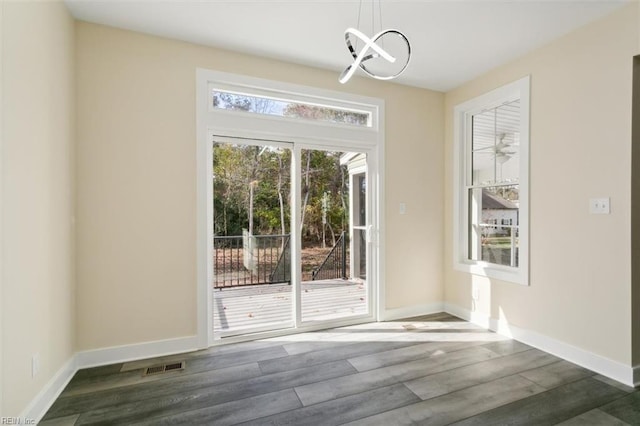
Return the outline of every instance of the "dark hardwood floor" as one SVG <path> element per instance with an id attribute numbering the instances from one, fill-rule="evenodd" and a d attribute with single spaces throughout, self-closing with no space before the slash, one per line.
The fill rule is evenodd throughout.
<path id="1" fill-rule="evenodd" d="M 416 424 L 435 425 L 640 425 L 640 392 L 519 342 L 505 338 L 447 314 L 436 314 L 427 316 L 383 323 L 374 323 L 216 347 L 186 354 L 82 370 L 78 372 L 45 416 L 40 425 L 120 424 L 127 425 L 168 425 L 181 424 L 326 425 L 351 424 L 376 425 Z M 143 377 L 144 368 L 184 360 L 186 368 Z"/>

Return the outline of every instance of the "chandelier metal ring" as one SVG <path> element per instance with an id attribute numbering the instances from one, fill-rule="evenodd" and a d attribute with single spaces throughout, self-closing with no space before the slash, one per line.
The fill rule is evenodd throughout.
<path id="1" fill-rule="evenodd" d="M 348 28 L 345 32 L 345 41 L 348 49 L 354 60 L 342 73 L 339 78 L 339 82 L 344 84 L 350 79 L 358 68 L 361 68 L 366 74 L 375 79 L 382 80 L 390 80 L 399 76 L 408 66 L 411 56 L 411 46 L 407 37 L 399 30 L 391 29 L 384 30 L 379 32 L 370 38 L 360 31 L 353 28 Z M 387 76 L 381 76 L 375 74 L 366 68 L 365 62 L 371 59 L 378 58 L 382 58 L 393 64 L 397 59 L 386 51 L 376 43 L 379 39 L 388 34 L 394 34 L 400 37 L 406 45 L 408 54 L 405 63 L 397 73 Z M 356 37 L 365 43 L 363 48 L 357 53 L 351 40 L 351 36 Z"/>

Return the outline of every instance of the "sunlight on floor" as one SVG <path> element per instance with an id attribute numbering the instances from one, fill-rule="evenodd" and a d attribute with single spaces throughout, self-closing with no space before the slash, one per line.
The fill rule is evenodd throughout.
<path id="1" fill-rule="evenodd" d="M 487 342 L 510 340 L 505 337 L 464 321 L 449 321 L 445 322 L 431 321 L 415 321 L 410 320 L 400 321 L 369 323 L 330 329 L 329 330 L 275 337 L 262 341 L 281 342 L 300 342 L 304 341 L 313 342 L 379 342 L 383 341 L 390 342 Z"/>

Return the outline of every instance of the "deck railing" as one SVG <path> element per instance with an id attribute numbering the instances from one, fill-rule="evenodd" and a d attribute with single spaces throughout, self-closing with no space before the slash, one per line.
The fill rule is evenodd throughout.
<path id="1" fill-rule="evenodd" d="M 334 246 L 321 265 L 312 271 L 312 280 L 320 280 L 335 279 L 339 278 L 343 279 L 347 279 L 347 241 L 345 231 L 341 235 Z"/>
<path id="2" fill-rule="evenodd" d="M 273 271 L 270 276 L 270 283 L 291 283 L 291 261 L 290 240 L 290 236 L 286 235 L 285 241 L 284 241 L 280 256 L 277 262 Z"/>
<path id="3" fill-rule="evenodd" d="M 290 278 L 287 273 L 278 273 L 278 266 L 281 259 L 290 259 L 288 241 L 290 235 L 267 235 L 253 236 L 246 233 L 242 236 L 214 236 L 214 288 L 224 288 L 250 285 L 267 284 L 287 282 Z"/>

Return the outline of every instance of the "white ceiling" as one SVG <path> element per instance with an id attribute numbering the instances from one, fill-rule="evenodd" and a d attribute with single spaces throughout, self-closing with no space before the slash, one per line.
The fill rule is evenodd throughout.
<path id="1" fill-rule="evenodd" d="M 337 75 L 352 61 L 344 42 L 344 29 L 358 25 L 359 0 L 109 0 L 65 0 L 73 16 L 78 19 L 165 37 L 333 70 Z M 397 28 L 409 37 L 413 53 L 409 67 L 395 82 L 440 91 L 447 91 L 492 69 L 569 32 L 578 27 L 602 17 L 625 4 L 627 0 L 387 0 L 382 0 L 381 8 L 384 28 Z M 364 0 L 360 30 L 371 36 L 371 0 Z M 379 4 L 375 0 L 376 18 Z"/>

